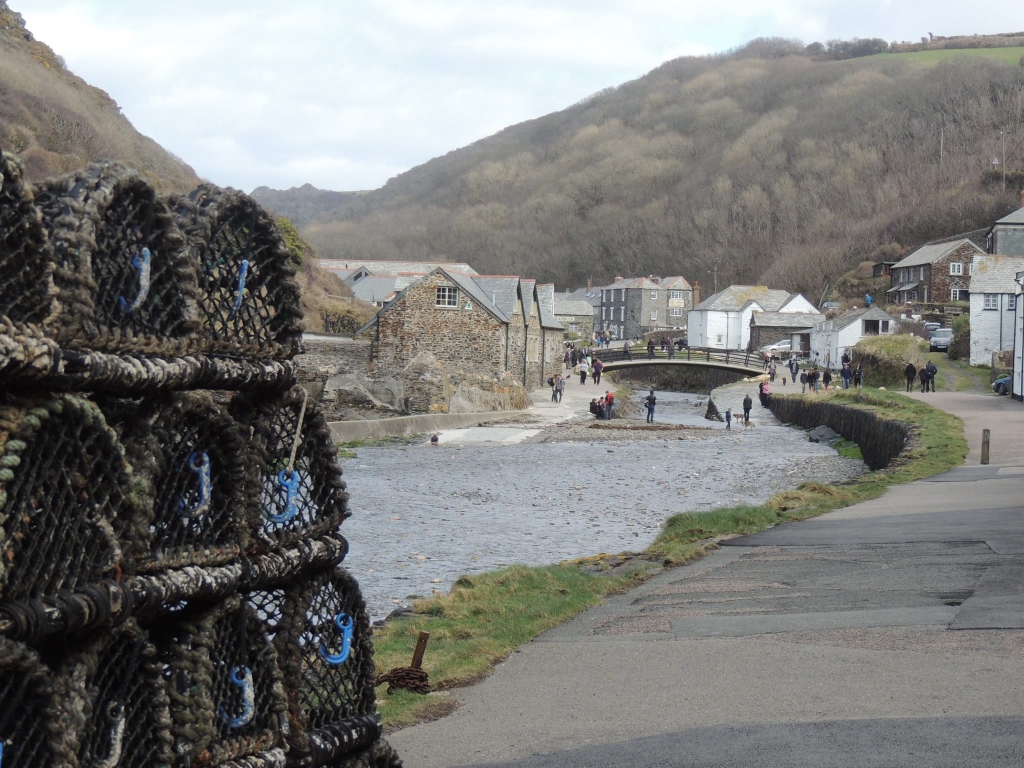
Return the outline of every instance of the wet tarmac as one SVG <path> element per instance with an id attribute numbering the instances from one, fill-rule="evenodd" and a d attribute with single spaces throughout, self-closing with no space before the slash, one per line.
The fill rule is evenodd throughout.
<path id="1" fill-rule="evenodd" d="M 486 572 L 511 564 L 542 565 L 598 554 L 642 550 L 654 540 L 666 519 L 673 514 L 744 503 L 761 503 L 776 491 L 794 487 L 804 480 L 834 482 L 864 471 L 863 463 L 839 456 L 834 450 L 808 441 L 804 431 L 783 427 L 757 405 L 757 429 L 725 431 L 724 425 L 703 420 L 705 397 L 668 392 L 658 394 L 657 420 L 663 423 L 691 425 L 696 429 L 614 437 L 592 428 L 589 415 L 530 431 L 521 441 L 492 440 L 484 432 L 479 441 L 462 444 L 452 435 L 439 447 L 423 444 L 358 448 L 358 457 L 342 461 L 353 515 L 341 528 L 352 546 L 344 564 L 359 581 L 374 620 L 437 590 L 447 591 L 460 575 Z M 732 403 L 739 391 L 726 387 L 720 399 Z M 627 411 L 641 425 L 639 399 Z"/>

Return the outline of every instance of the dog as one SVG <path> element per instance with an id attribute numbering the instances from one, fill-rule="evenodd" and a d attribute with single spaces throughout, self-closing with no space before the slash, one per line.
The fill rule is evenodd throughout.
<path id="1" fill-rule="evenodd" d="M 752 421 L 746 421 L 744 422 L 743 423 L 744 429 L 748 429 L 755 428 L 755 423 Z"/>

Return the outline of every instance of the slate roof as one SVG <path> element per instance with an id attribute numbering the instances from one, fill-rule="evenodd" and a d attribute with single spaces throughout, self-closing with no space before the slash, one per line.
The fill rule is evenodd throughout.
<path id="1" fill-rule="evenodd" d="M 388 296 L 396 291 L 397 277 L 389 276 L 367 276 L 349 285 L 353 293 L 360 300 L 371 302 L 381 302 L 386 300 Z"/>
<path id="2" fill-rule="evenodd" d="M 559 330 L 564 328 L 554 317 L 554 284 L 537 284 L 536 289 L 540 313 L 540 321 L 543 328 Z"/>
<path id="3" fill-rule="evenodd" d="M 1024 224 L 1024 207 L 1019 209 L 996 221 L 995 224 Z"/>
<path id="4" fill-rule="evenodd" d="M 972 274 L 969 289 L 971 293 L 1016 293 L 1017 287 L 1015 280 L 1016 274 L 1024 269 L 1024 256 L 1000 255 L 985 255 L 976 257 L 973 261 Z"/>
<path id="5" fill-rule="evenodd" d="M 815 323 L 825 318 L 821 313 L 801 313 L 763 312 L 753 311 L 750 325 L 760 327 L 775 327 L 801 329 L 807 327 L 808 322 Z"/>
<path id="6" fill-rule="evenodd" d="M 601 287 L 592 287 L 589 291 L 585 288 L 580 288 L 570 292 L 566 292 L 565 297 L 569 300 L 574 300 L 585 301 L 593 307 L 600 305 L 601 301 L 600 295 Z"/>
<path id="7" fill-rule="evenodd" d="M 892 266 L 891 269 L 899 269 L 908 267 L 928 265 L 940 260 L 951 252 L 965 243 L 971 244 L 978 254 L 984 254 L 983 250 L 969 238 L 965 237 L 957 240 L 924 245 Z"/>
<path id="8" fill-rule="evenodd" d="M 484 293 L 471 276 L 439 267 L 431 273 L 439 271 L 444 274 L 462 290 L 466 292 L 471 298 L 475 307 L 481 308 L 493 315 L 497 319 L 507 324 L 511 322 L 511 317 L 491 302 L 489 295 Z"/>
<path id="9" fill-rule="evenodd" d="M 621 289 L 636 288 L 648 290 L 665 290 L 665 286 L 649 278 L 642 277 L 630 278 L 616 281 L 609 285 L 604 287 L 605 290 L 612 289 Z"/>
<path id="10" fill-rule="evenodd" d="M 473 279 L 484 293 L 491 298 L 495 305 L 510 318 L 513 314 L 515 306 L 518 299 L 518 286 L 521 279 L 517 276 L 506 276 L 489 275 L 485 276 L 474 276 Z"/>
<path id="11" fill-rule="evenodd" d="M 915 281 L 911 282 L 905 283 L 894 286 L 886 291 L 886 293 L 891 293 L 902 292 L 915 289 L 920 285 L 919 281 Z"/>
<path id="12" fill-rule="evenodd" d="M 682 276 L 672 276 L 661 279 L 660 284 L 663 287 L 670 290 L 692 290 L 692 287 L 688 281 Z"/>
<path id="13" fill-rule="evenodd" d="M 774 312 L 799 295 L 778 289 L 770 289 L 765 286 L 755 286 L 733 285 L 703 300 L 695 309 L 705 311 L 738 311 L 752 301 L 756 301 L 765 312 Z"/>
<path id="14" fill-rule="evenodd" d="M 589 301 L 570 298 L 573 294 L 567 293 L 554 293 L 554 313 L 556 317 L 561 316 L 593 316 L 593 306 Z"/>
<path id="15" fill-rule="evenodd" d="M 883 310 L 876 306 L 871 307 L 851 310 L 838 316 L 832 320 L 834 331 L 842 330 L 854 323 L 862 319 L 869 320 L 887 320 L 891 322 L 896 322 L 896 319 Z"/>
<path id="16" fill-rule="evenodd" d="M 344 272 L 349 274 L 363 266 L 376 276 L 395 275 L 401 272 L 424 274 L 428 273 L 437 267 L 442 267 L 447 271 L 473 275 L 477 273 L 468 264 L 462 263 L 440 261 L 418 262 L 350 259 L 320 259 L 317 264 L 323 269 L 333 272 Z"/>

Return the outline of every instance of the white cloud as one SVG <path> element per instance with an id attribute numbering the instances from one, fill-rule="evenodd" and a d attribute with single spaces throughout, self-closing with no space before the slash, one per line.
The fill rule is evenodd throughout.
<path id="1" fill-rule="evenodd" d="M 134 124 L 216 183 L 247 189 L 263 184 L 283 188 L 308 182 L 327 189 L 373 189 L 398 172 L 512 124 L 560 109 L 602 88 L 633 79 L 674 56 L 721 51 L 757 36 L 781 35 L 809 40 L 859 36 L 913 40 L 930 31 L 940 34 L 1004 31 L 1024 27 L 1023 12 L 996 0 L 980 0 L 968 6 L 952 0 L 865 0 L 853 6 L 845 0 L 734 0 L 727 7 L 711 0 L 376 0 L 293 0 L 289 4 L 264 0 L 185 0 L 158 4 L 124 0 L 37 0 L 22 9 L 31 30 L 67 59 L 70 69 L 111 94 Z"/>

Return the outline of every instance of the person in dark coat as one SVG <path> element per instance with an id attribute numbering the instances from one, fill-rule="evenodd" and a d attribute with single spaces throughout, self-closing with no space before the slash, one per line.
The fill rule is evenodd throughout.
<path id="1" fill-rule="evenodd" d="M 656 397 L 653 389 L 651 389 L 648 396 L 646 397 L 644 402 L 647 410 L 647 423 L 654 423 L 654 416 L 656 401 Z"/>
<path id="2" fill-rule="evenodd" d="M 923 393 L 927 391 L 929 375 L 926 367 L 922 367 L 918 373 L 920 382 L 921 390 L 919 390 Z"/>
<path id="3" fill-rule="evenodd" d="M 907 384 L 906 389 L 907 392 L 911 392 L 914 386 L 915 381 L 917 377 L 917 370 L 912 362 L 906 366 L 905 375 Z"/>
<path id="4" fill-rule="evenodd" d="M 647 345 L 648 359 L 654 359 L 655 345 L 653 339 L 649 339 Z"/>
<path id="5" fill-rule="evenodd" d="M 931 392 L 935 392 L 935 380 L 938 370 L 933 361 L 929 361 L 925 367 L 928 374 L 928 383 Z"/>
<path id="6" fill-rule="evenodd" d="M 825 390 L 827 393 L 832 380 L 832 376 L 830 368 L 826 368 L 822 375 L 822 382 Z"/>
<path id="7" fill-rule="evenodd" d="M 742 404 L 744 416 L 744 423 L 749 423 L 750 419 L 750 413 L 752 406 L 752 399 L 748 394 L 744 399 Z"/>

